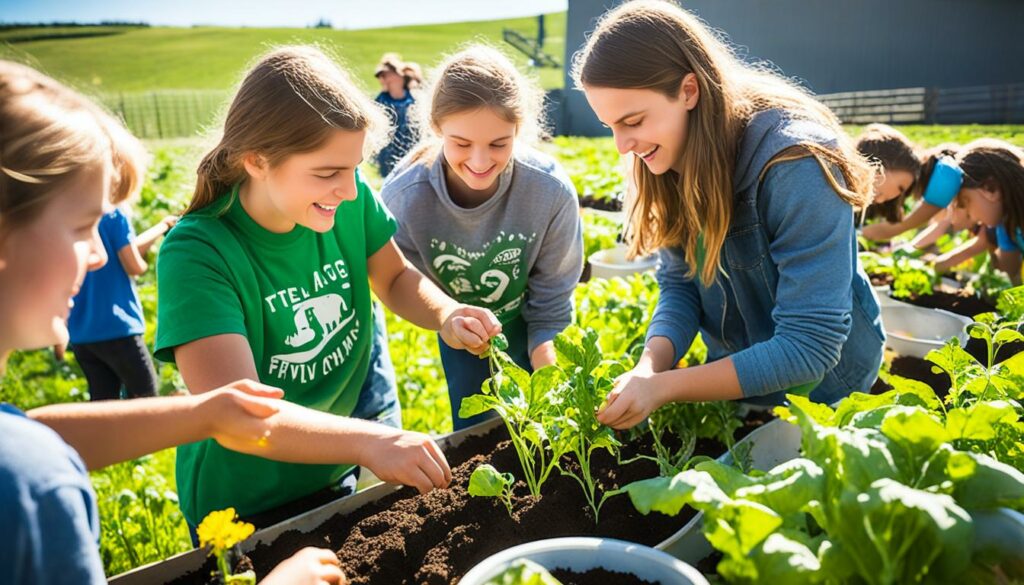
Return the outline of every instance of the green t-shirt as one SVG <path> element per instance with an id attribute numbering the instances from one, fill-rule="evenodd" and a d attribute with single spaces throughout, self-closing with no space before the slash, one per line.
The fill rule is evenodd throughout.
<path id="1" fill-rule="evenodd" d="M 173 347 L 209 336 L 234 333 L 247 337 L 261 382 L 284 389 L 284 399 L 311 408 L 340 415 L 351 414 L 368 371 L 373 325 L 367 258 L 387 243 L 396 231 L 396 220 L 367 185 L 358 179 L 358 197 L 338 205 L 335 227 L 322 235 L 299 225 L 288 233 L 276 234 L 263 229 L 247 214 L 238 199 L 237 187 L 204 210 L 185 216 L 169 233 L 160 250 L 157 270 L 159 295 L 156 355 L 159 360 L 174 362 Z M 319 490 L 335 481 L 352 466 L 281 463 L 225 449 L 211 439 L 178 448 L 176 474 L 181 507 L 187 520 L 196 526 L 209 512 L 233 506 L 243 516 L 261 512 Z"/>

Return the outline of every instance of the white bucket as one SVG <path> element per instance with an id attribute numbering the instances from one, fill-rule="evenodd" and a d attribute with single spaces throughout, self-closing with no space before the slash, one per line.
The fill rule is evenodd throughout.
<path id="1" fill-rule="evenodd" d="M 943 310 L 918 307 L 904 304 L 903 306 L 882 306 L 882 318 L 886 336 L 886 346 L 899 355 L 922 358 L 931 350 L 940 348 L 951 338 L 958 337 L 963 345 L 967 341 L 966 326 L 972 323 L 971 319 Z"/>
<path id="2" fill-rule="evenodd" d="M 626 258 L 627 249 L 625 245 L 620 244 L 613 248 L 599 251 L 591 255 L 588 260 L 592 267 L 591 278 L 601 278 L 608 279 L 616 277 L 627 277 L 636 273 L 652 270 L 656 267 L 656 258 L 652 256 L 641 257 L 631 261 Z"/>
<path id="3" fill-rule="evenodd" d="M 460 585 L 482 585 L 504 572 L 517 560 L 528 559 L 549 570 L 564 569 L 581 572 L 599 568 L 634 575 L 643 580 L 670 585 L 707 585 L 708 581 L 693 567 L 665 553 L 646 546 L 608 538 L 576 537 L 568 537 L 543 540 L 519 545 L 492 555 L 477 565 L 460 581 Z"/>

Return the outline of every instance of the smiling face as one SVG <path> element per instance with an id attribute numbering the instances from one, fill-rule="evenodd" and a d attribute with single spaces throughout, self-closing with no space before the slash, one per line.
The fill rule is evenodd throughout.
<path id="1" fill-rule="evenodd" d="M 964 210 L 968 220 L 972 224 L 979 222 L 988 227 L 996 227 L 1003 221 L 1003 207 L 1001 195 L 997 189 L 991 189 L 984 186 L 972 188 L 962 188 L 957 197 L 955 204 Z"/>
<path id="2" fill-rule="evenodd" d="M 905 170 L 895 169 L 884 169 L 876 175 L 874 186 L 874 194 L 873 204 L 879 204 L 887 202 L 902 196 L 907 193 L 915 178 L 913 173 Z"/>
<path id="3" fill-rule="evenodd" d="M 335 130 L 331 131 L 323 145 L 311 151 L 288 156 L 278 165 L 271 167 L 260 157 L 253 155 L 246 158 L 245 167 L 251 179 L 243 186 L 241 196 L 243 205 L 251 217 L 264 228 L 275 233 L 285 233 L 300 225 L 323 234 L 334 227 L 337 206 L 344 201 L 354 200 L 358 193 L 355 177 L 356 170 L 362 159 L 365 131 Z"/>
<path id="4" fill-rule="evenodd" d="M 622 154 L 632 153 L 645 162 L 650 171 L 658 176 L 673 169 L 679 172 L 686 138 L 689 112 L 698 104 L 699 92 L 695 77 L 692 73 L 684 77 L 679 95 L 675 99 L 652 89 L 627 89 L 585 86 L 584 90 L 589 104 L 601 122 L 612 130 L 617 150 Z"/>
<path id="5" fill-rule="evenodd" d="M 496 191 L 499 176 L 508 165 L 512 157 L 517 127 L 515 123 L 507 121 L 490 107 L 447 115 L 440 123 L 438 130 L 443 138 L 443 155 L 450 171 L 449 178 L 449 188 L 457 192 L 491 195 Z"/>
<path id="6" fill-rule="evenodd" d="M 15 349 L 35 349 L 68 342 L 67 318 L 70 310 L 72 297 L 77 293 L 88 271 L 101 267 L 107 259 L 97 228 L 110 187 L 111 171 L 109 165 L 97 165 L 83 169 L 55 189 L 40 214 L 26 226 L 14 227 L 0 246 L 0 355 Z"/>

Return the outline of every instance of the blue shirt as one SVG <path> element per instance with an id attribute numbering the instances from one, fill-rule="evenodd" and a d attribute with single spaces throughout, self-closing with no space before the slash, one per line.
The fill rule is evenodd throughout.
<path id="1" fill-rule="evenodd" d="M 0 404 L 0 494 L 0 583 L 13 585 L 84 584 L 106 583 L 98 548 L 99 526 L 97 504 L 85 466 L 77 453 L 50 428 L 29 418 L 9 404 Z"/>
<path id="2" fill-rule="evenodd" d="M 1011 238 L 1008 231 L 1004 225 L 1001 224 L 995 228 L 997 245 L 999 249 L 1005 251 L 1020 252 L 1024 251 L 1024 235 L 1018 227 L 1015 236 Z"/>
<path id="3" fill-rule="evenodd" d="M 382 92 L 375 98 L 376 102 L 384 106 L 395 129 L 391 142 L 380 151 L 377 158 L 382 178 L 387 176 L 398 161 L 402 159 L 415 143 L 417 138 L 408 118 L 409 108 L 415 101 L 411 92 L 407 90 L 403 97 L 396 100 L 387 92 Z"/>
<path id="4" fill-rule="evenodd" d="M 128 337 L 144 334 L 145 328 L 140 301 L 132 280 L 125 271 L 118 257 L 118 251 L 131 242 L 135 236 L 132 226 L 123 212 L 116 208 L 101 218 L 98 230 L 108 257 L 107 263 L 101 268 L 87 274 L 79 292 L 74 298 L 74 305 L 69 316 L 68 325 L 71 344 L 91 343 Z"/>

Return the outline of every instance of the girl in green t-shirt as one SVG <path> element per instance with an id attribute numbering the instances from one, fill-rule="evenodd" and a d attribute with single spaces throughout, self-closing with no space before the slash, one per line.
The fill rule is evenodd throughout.
<path id="1" fill-rule="evenodd" d="M 422 327 L 438 331 L 451 346 L 481 354 L 502 327 L 490 311 L 454 302 L 407 262 L 393 241 L 397 222 L 355 170 L 387 124 L 382 111 L 357 88 L 343 70 L 319 50 L 305 46 L 278 49 L 264 56 L 246 76 L 228 110 L 220 143 L 201 160 L 193 201 L 161 247 L 158 263 L 159 302 L 156 356 L 176 363 L 191 393 L 201 393 L 242 377 L 283 388 L 285 400 L 333 414 L 400 424 L 399 409 L 381 321 L 372 303 L 371 292 L 398 315 Z M 238 453 L 206 440 L 178 449 L 177 479 L 182 510 L 193 527 L 209 511 L 232 506 L 256 525 L 266 525 L 335 497 L 355 483 L 352 466 L 286 464 Z M 446 486 L 449 473 L 430 450 L 380 424 L 377 435 L 359 438 L 360 458 L 379 478 L 427 489 Z"/>

